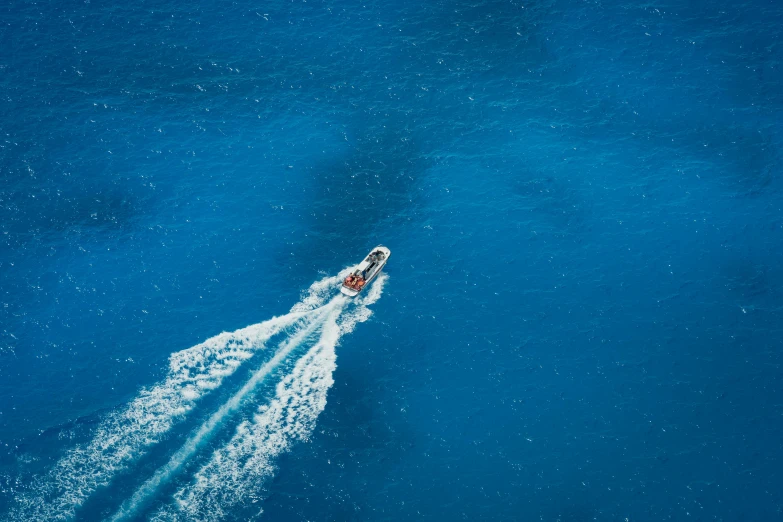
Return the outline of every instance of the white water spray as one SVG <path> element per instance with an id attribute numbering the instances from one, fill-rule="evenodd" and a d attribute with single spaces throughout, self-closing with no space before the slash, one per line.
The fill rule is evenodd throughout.
<path id="1" fill-rule="evenodd" d="M 264 483 L 274 475 L 276 458 L 298 441 L 308 440 L 318 416 L 325 408 L 327 394 L 332 385 L 336 359 L 335 349 L 342 335 L 351 332 L 358 323 L 366 321 L 372 313 L 368 307 L 380 298 L 386 278 L 383 274 L 369 290 L 366 296 L 357 300 L 356 307 L 339 316 L 333 314 L 323 326 L 319 340 L 297 363 L 292 371 L 277 385 L 275 397 L 267 404 L 261 406 L 252 420 L 240 423 L 230 441 L 223 447 L 213 453 L 211 458 L 195 475 L 193 481 L 180 489 L 175 495 L 175 502 L 160 509 L 152 519 L 158 521 L 186 520 L 216 522 L 227 517 L 235 506 L 248 500 L 255 502 Z"/>
<path id="2" fill-rule="evenodd" d="M 334 288 L 349 269 L 333 277 L 326 277 L 312 285 L 297 305 L 288 314 L 230 333 L 222 333 L 188 349 L 175 353 L 170 358 L 169 371 L 164 381 L 150 388 L 145 388 L 124 408 L 110 414 L 100 423 L 91 441 L 67 451 L 51 470 L 35 482 L 29 491 L 18 496 L 13 510 L 9 514 L 9 520 L 21 521 L 38 520 L 71 520 L 79 506 L 99 488 L 108 485 L 113 478 L 141 456 L 180 420 L 195 407 L 198 400 L 222 384 L 223 380 L 234 373 L 241 364 L 263 348 L 269 339 L 313 315 L 333 293 Z"/>
<path id="3" fill-rule="evenodd" d="M 160 486 L 166 483 L 199 448 L 206 441 L 211 437 L 227 416 L 238 408 L 242 402 L 257 386 L 271 372 L 296 348 L 306 341 L 309 337 L 323 325 L 324 321 L 339 314 L 345 302 L 344 296 L 338 296 L 322 308 L 309 324 L 282 345 L 273 358 L 261 367 L 245 384 L 242 388 L 238 391 L 214 413 L 201 426 L 170 459 L 168 463 L 162 467 L 136 491 L 130 499 L 124 503 L 118 512 L 111 520 L 120 521 L 134 515 L 138 509 L 142 507 L 150 496 L 155 493 Z"/>

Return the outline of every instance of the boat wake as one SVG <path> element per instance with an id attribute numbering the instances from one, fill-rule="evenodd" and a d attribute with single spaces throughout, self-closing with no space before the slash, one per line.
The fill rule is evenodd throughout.
<path id="1" fill-rule="evenodd" d="M 197 472 L 193 482 L 176 492 L 176 500 L 161 511 L 158 517 L 168 510 L 173 518 L 183 518 L 206 509 L 210 496 L 221 496 L 221 506 L 241 501 L 244 493 L 238 485 L 250 477 L 267 476 L 271 471 L 273 458 L 296 441 L 307 437 L 318 414 L 323 410 L 335 363 L 334 349 L 342 335 L 370 316 L 368 306 L 380 297 L 386 275 L 378 279 L 364 299 L 349 308 L 343 296 L 333 297 L 335 288 L 350 269 L 335 276 L 325 278 L 313 284 L 300 301 L 289 313 L 230 333 L 223 333 L 191 348 L 172 354 L 168 374 L 161 383 L 143 390 L 124 408 L 108 415 L 97 428 L 91 441 L 67 451 L 49 472 L 34 482 L 30 489 L 17 496 L 9 520 L 72 520 L 85 501 L 119 474 L 129 469 L 195 408 L 200 399 L 216 389 L 246 361 L 262 353 L 269 359 L 188 438 L 179 450 L 123 504 L 113 519 L 121 520 L 137 512 L 197 451 L 270 373 L 298 348 L 305 348 L 317 335 L 317 340 L 277 387 L 277 394 L 267 406 L 257 413 L 253 421 L 241 423 L 231 441 Z M 231 493 L 226 482 L 214 489 L 215 459 L 245 471 L 232 479 L 238 490 Z M 191 515 L 195 519 L 219 519 L 222 508 L 212 503 L 215 512 L 205 516 Z M 276 350 L 266 350 L 266 343 L 275 336 L 284 336 Z M 254 444 L 267 449 L 256 453 L 245 451 Z M 285 422 L 274 416 L 276 411 L 284 412 Z M 261 439 L 264 429 L 270 438 L 265 442 Z M 267 460 L 263 466 L 258 459 Z"/>
<path id="2" fill-rule="evenodd" d="M 332 375 L 336 365 L 335 349 L 341 336 L 352 331 L 358 323 L 366 321 L 372 313 L 368 307 L 380 298 L 387 275 L 382 275 L 364 298 L 359 301 L 357 307 L 344 314 L 334 313 L 329 315 L 321 330 L 320 338 L 297 362 L 292 371 L 277 384 L 275 397 L 267 404 L 262 405 L 252 419 L 240 423 L 230 441 L 212 454 L 211 459 L 196 472 L 192 482 L 178 490 L 174 497 L 176 501 L 160 509 L 152 519 L 160 522 L 173 520 L 218 521 L 226 518 L 234 506 L 249 501 L 256 502 L 264 484 L 275 473 L 274 459 L 296 442 L 308 439 L 314 428 L 316 419 L 326 406 L 326 394 L 334 382 Z"/>

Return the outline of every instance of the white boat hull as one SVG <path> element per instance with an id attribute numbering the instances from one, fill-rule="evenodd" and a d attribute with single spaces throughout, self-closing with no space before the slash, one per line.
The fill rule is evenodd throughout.
<path id="1" fill-rule="evenodd" d="M 360 293 L 360 291 L 354 290 L 345 286 L 342 286 L 340 290 L 341 290 L 341 293 L 350 297 L 354 297 Z"/>
<path id="2" fill-rule="evenodd" d="M 350 297 L 355 297 L 377 277 L 386 265 L 390 256 L 390 250 L 381 245 L 374 248 L 362 262 L 352 270 L 348 277 L 344 280 L 341 289 L 342 293 Z"/>

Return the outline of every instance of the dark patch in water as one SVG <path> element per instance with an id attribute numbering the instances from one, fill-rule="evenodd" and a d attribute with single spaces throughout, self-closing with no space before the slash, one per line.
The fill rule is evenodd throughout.
<path id="1" fill-rule="evenodd" d="M 721 270 L 726 290 L 732 295 L 744 300 L 742 304 L 746 305 L 762 298 L 775 290 L 775 279 L 769 266 L 756 263 L 748 259 L 735 259 L 724 264 Z"/>
<path id="2" fill-rule="evenodd" d="M 780 169 L 783 165 L 779 151 L 775 146 L 769 134 L 759 129 L 750 130 L 740 129 L 724 129 L 723 132 L 716 133 L 715 139 L 731 140 L 729 143 L 719 143 L 721 154 L 726 156 L 731 163 L 731 170 L 741 189 L 748 196 L 755 196 L 775 189 L 775 182 L 779 181 Z"/>
<path id="3" fill-rule="evenodd" d="M 511 186 L 511 191 L 520 203 L 514 210 L 513 215 L 523 219 L 538 221 L 541 225 L 552 227 L 559 232 L 577 232 L 582 230 L 585 222 L 588 217 L 586 203 L 580 199 L 575 190 L 568 182 L 553 176 L 522 175 Z"/>
<path id="4" fill-rule="evenodd" d="M 305 262 L 305 267 L 320 266 L 333 266 L 335 258 L 344 262 L 358 262 L 367 250 L 384 241 L 377 232 L 381 224 L 386 228 L 405 223 L 415 203 L 414 191 L 428 165 L 410 129 L 400 124 L 371 127 L 358 137 L 347 154 L 312 168 L 306 208 L 309 232 L 307 237 L 286 249 L 286 254 L 293 249 L 295 254 L 291 268 Z M 346 259 L 346 253 L 361 256 L 355 259 Z"/>
<path id="5" fill-rule="evenodd" d="M 78 184 L 72 183 L 59 183 L 56 187 L 47 184 L 22 187 L 16 186 L 0 192 L 0 217 L 6 243 L 13 249 L 28 245 L 31 241 L 54 242 L 65 239 L 70 234 L 83 234 L 90 231 L 114 232 L 128 229 L 136 216 L 142 212 L 146 203 L 127 187 L 119 183 L 101 185 L 83 182 Z"/>

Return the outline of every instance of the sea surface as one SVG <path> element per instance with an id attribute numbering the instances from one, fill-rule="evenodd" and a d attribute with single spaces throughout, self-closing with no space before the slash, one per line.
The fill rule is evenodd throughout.
<path id="1" fill-rule="evenodd" d="M 216 1 L 10 0 L 0 9 L 0 521 L 42 520 L 267 521 L 481 520 L 514 521 L 770 521 L 783 519 L 783 6 L 780 1 L 376 0 Z M 383 275 L 355 300 L 339 296 L 339 280 L 378 243 L 393 252 Z"/>

